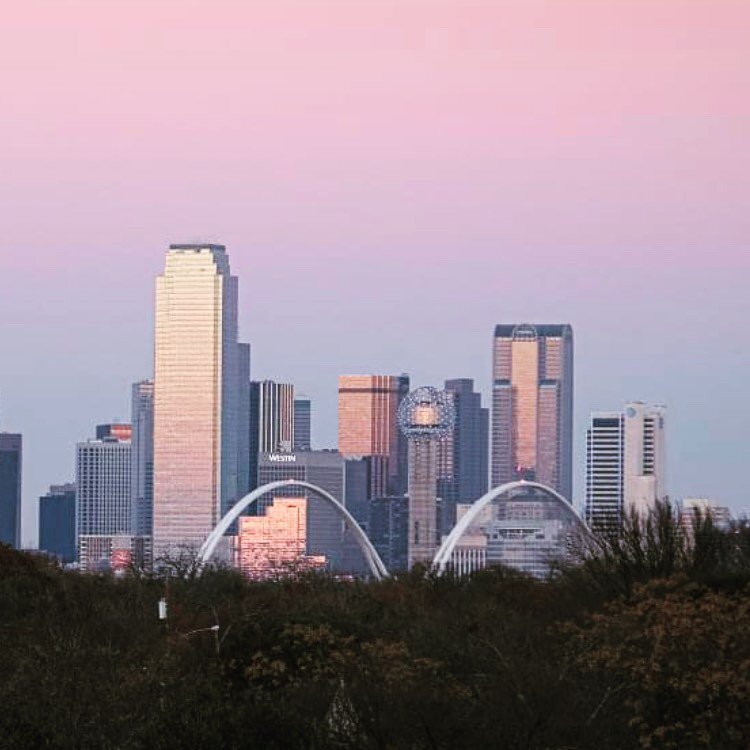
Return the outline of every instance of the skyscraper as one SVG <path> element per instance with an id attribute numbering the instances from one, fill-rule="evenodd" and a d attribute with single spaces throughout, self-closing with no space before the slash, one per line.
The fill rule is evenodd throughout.
<path id="1" fill-rule="evenodd" d="M 48 493 L 39 499 L 39 549 L 58 558 L 62 563 L 70 563 L 76 560 L 76 512 L 75 508 L 76 494 L 75 484 L 52 485 Z"/>
<path id="2" fill-rule="evenodd" d="M 238 344 L 237 335 L 238 282 L 230 271 L 229 260 L 223 245 L 171 245 L 166 256 L 165 272 L 156 280 L 155 371 L 154 384 L 154 553 L 157 557 L 197 548 L 221 517 L 246 490 L 249 441 L 249 403 L 242 379 L 249 371 L 249 348 Z"/>
<path id="3" fill-rule="evenodd" d="M 492 487 L 517 479 L 532 479 L 554 489 L 569 500 L 572 496 L 573 386 L 573 332 L 570 325 L 521 325 L 499 325 L 495 327 L 493 357 L 492 456 L 491 467 Z"/>
<path id="4" fill-rule="evenodd" d="M 21 434 L 5 433 L 0 433 L 0 542 L 19 548 L 21 544 L 21 534 L 22 438 Z"/>
<path id="5" fill-rule="evenodd" d="M 311 450 L 311 402 L 308 397 L 301 395 L 294 400 L 294 443 L 293 448 L 294 452 Z"/>
<path id="6" fill-rule="evenodd" d="M 106 438 L 112 437 L 118 440 L 128 441 L 132 439 L 132 423 L 127 423 L 118 422 L 116 423 L 110 423 L 100 424 L 96 426 L 95 436 L 97 440 L 102 440 Z"/>
<path id="7" fill-rule="evenodd" d="M 455 508 L 457 503 L 471 503 L 486 493 L 488 487 L 489 431 L 489 410 L 481 406 L 481 395 L 474 391 L 474 382 L 470 379 L 445 380 L 445 389 L 452 401 L 457 415 L 453 431 L 438 444 L 438 493 L 442 501 L 442 508 L 440 530 L 442 534 L 447 534 L 455 523 Z"/>
<path id="8" fill-rule="evenodd" d="M 131 517 L 133 534 L 140 536 L 152 536 L 153 518 L 153 428 L 154 415 L 153 410 L 154 385 L 152 380 L 146 380 L 133 384 L 131 403 L 132 436 L 131 457 L 132 464 L 131 475 Z"/>
<path id="9" fill-rule="evenodd" d="M 339 379 L 339 451 L 346 457 L 363 457 L 370 456 L 380 460 L 373 462 L 372 473 L 373 486 L 371 492 L 371 497 L 402 494 L 406 491 L 408 455 L 406 440 L 399 430 L 397 424 L 398 406 L 409 391 L 409 376 L 369 375 L 341 375 Z"/>
<path id="10" fill-rule="evenodd" d="M 93 561 L 88 554 L 96 547 L 97 540 L 106 539 L 109 545 L 113 536 L 132 535 L 131 504 L 131 443 L 110 436 L 102 440 L 91 440 L 76 444 L 76 507 L 78 555 L 81 568 L 86 571 L 94 570 Z"/>
<path id="11" fill-rule="evenodd" d="M 293 384 L 265 380 L 250 382 L 249 467 L 251 488 L 257 487 L 258 456 L 263 453 L 280 452 L 288 453 L 292 451 L 295 431 L 295 413 L 294 388 Z"/>
<path id="12" fill-rule="evenodd" d="M 623 412 L 597 412 L 592 414 L 590 426 L 587 432 L 587 473 L 585 515 L 587 521 L 592 528 L 611 529 L 619 527 L 624 513 L 633 510 L 644 513 L 655 506 L 657 500 L 666 498 L 665 479 L 665 407 L 649 407 L 639 401 L 626 404 Z"/>

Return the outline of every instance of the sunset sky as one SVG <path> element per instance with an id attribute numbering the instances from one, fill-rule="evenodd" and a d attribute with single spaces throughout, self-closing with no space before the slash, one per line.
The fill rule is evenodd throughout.
<path id="1" fill-rule="evenodd" d="M 241 338 L 252 343 L 252 378 L 288 379 L 313 399 L 313 441 L 319 447 L 336 444 L 336 375 L 351 372 L 411 373 L 413 385 L 438 384 L 448 377 L 473 377 L 489 395 L 492 327 L 500 322 L 571 322 L 576 333 L 576 502 L 583 498 L 585 428 L 591 409 L 618 409 L 628 398 L 668 404 L 669 490 L 673 496 L 706 496 L 750 512 L 746 475 L 750 406 L 750 3 L 715 0 L 491 0 L 296 0 L 105 0 L 7 3 L 0 26 L 0 428 L 25 434 L 24 543 L 36 543 L 36 499 L 49 484 L 73 480 L 75 442 L 92 436 L 95 423 L 129 416 L 129 383 L 152 374 L 153 286 L 169 242 L 215 241 L 226 244 L 240 285 Z"/>

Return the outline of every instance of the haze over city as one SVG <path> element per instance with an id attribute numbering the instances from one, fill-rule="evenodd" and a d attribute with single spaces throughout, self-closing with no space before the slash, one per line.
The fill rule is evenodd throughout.
<path id="1" fill-rule="evenodd" d="M 215 241 L 226 245 L 239 286 L 241 339 L 252 344 L 252 377 L 291 381 L 313 401 L 314 446 L 336 446 L 336 376 L 348 372 L 409 372 L 414 386 L 456 377 L 473 377 L 489 402 L 493 326 L 518 321 L 571 323 L 576 335 L 574 502 L 582 500 L 585 430 L 591 410 L 615 410 L 631 399 L 668 404 L 669 494 L 708 496 L 740 513 L 747 502 L 741 488 L 750 408 L 742 376 L 750 364 L 748 222 L 750 104 L 747 97 L 746 3 L 371 2 L 352 3 L 24 3 L 6 13 L 0 34 L 6 115 L 0 124 L 5 169 L 0 191 L 4 212 L 0 251 L 0 429 L 24 433 L 24 545 L 36 542 L 36 500 L 49 484 L 73 480 L 74 444 L 91 435 L 92 424 L 129 416 L 129 384 L 152 374 L 154 284 L 170 242 Z"/>

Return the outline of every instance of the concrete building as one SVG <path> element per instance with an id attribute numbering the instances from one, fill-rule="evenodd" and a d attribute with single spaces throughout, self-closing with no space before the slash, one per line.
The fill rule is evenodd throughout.
<path id="1" fill-rule="evenodd" d="M 631 402 L 626 405 L 623 412 L 597 412 L 592 414 L 587 436 L 587 463 L 586 496 L 584 515 L 591 528 L 604 529 L 618 528 L 625 513 L 633 511 L 644 513 L 653 508 L 657 501 L 666 499 L 665 440 L 665 407 L 650 407 L 640 402 Z"/>
<path id="2" fill-rule="evenodd" d="M 79 536 L 79 570 L 86 573 L 112 573 L 117 576 L 124 575 L 129 569 L 146 570 L 151 569 L 153 563 L 152 554 L 152 541 L 150 537 L 143 537 L 126 534 L 113 535 L 109 534 Z"/>
<path id="3" fill-rule="evenodd" d="M 453 400 L 456 416 L 454 430 L 438 444 L 438 494 L 442 502 L 442 511 L 440 521 L 440 534 L 447 534 L 456 522 L 455 508 L 457 503 L 471 503 L 486 493 L 488 488 L 489 428 L 489 410 L 481 406 L 481 395 L 474 391 L 474 382 L 470 379 L 445 380 L 445 390 Z"/>
<path id="4" fill-rule="evenodd" d="M 294 439 L 293 450 L 296 452 L 312 450 L 311 431 L 311 401 L 307 396 L 300 395 L 294 399 Z"/>
<path id="5" fill-rule="evenodd" d="M 21 546 L 22 486 L 22 436 L 18 434 L 0 432 L 0 542 L 17 548 Z"/>
<path id="6" fill-rule="evenodd" d="M 131 406 L 132 436 L 131 445 L 131 511 L 132 533 L 137 536 L 153 536 L 153 473 L 154 385 L 152 380 L 145 380 L 132 385 Z"/>
<path id="7" fill-rule="evenodd" d="M 570 500 L 572 495 L 573 397 L 573 332 L 571 326 L 563 324 L 547 325 L 497 325 L 494 333 L 491 478 L 493 487 L 518 479 L 534 480 L 552 488 Z"/>
<path id="8" fill-rule="evenodd" d="M 56 557 L 63 563 L 71 563 L 76 560 L 77 552 L 76 529 L 76 488 L 75 484 L 52 485 L 47 494 L 39 498 L 39 550 Z"/>
<path id="9" fill-rule="evenodd" d="M 729 507 L 718 504 L 707 498 L 683 498 L 680 507 L 680 521 L 682 526 L 688 533 L 692 533 L 694 526 L 698 521 L 710 518 L 713 525 L 719 529 L 726 530 L 730 528 L 732 517 Z"/>
<path id="10" fill-rule="evenodd" d="M 249 395 L 243 381 L 249 373 L 249 347 L 239 344 L 237 319 L 238 289 L 237 278 L 231 275 L 228 255 L 222 245 L 171 245 L 166 256 L 165 271 L 156 280 L 156 316 L 154 394 L 154 501 L 153 528 L 155 557 L 192 555 L 220 519 L 248 489 L 249 415 Z"/>
<path id="11" fill-rule="evenodd" d="M 454 399 L 446 392 L 430 387 L 420 387 L 410 393 L 401 403 L 398 414 L 399 427 L 408 441 L 408 488 L 409 510 L 408 551 L 408 568 L 417 564 L 430 565 L 437 550 L 440 536 L 439 532 L 437 483 L 438 475 L 438 444 L 451 434 L 455 421 Z"/>
<path id="12" fill-rule="evenodd" d="M 404 374 L 399 376 L 381 375 L 340 375 L 338 388 L 339 450 L 345 457 L 373 457 L 371 497 L 392 494 L 402 494 L 406 491 L 408 454 L 406 441 L 398 430 L 397 417 L 399 405 L 409 390 L 409 376 Z"/>

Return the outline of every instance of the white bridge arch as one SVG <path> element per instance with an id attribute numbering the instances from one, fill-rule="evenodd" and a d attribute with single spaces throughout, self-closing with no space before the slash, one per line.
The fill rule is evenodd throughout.
<path id="1" fill-rule="evenodd" d="M 438 575 L 442 575 L 450 561 L 454 550 L 461 537 L 486 506 L 501 495 L 518 488 L 528 488 L 540 490 L 569 510 L 583 532 L 588 533 L 588 526 L 576 510 L 564 497 L 548 486 L 536 482 L 524 480 L 516 480 L 493 488 L 480 498 L 474 502 L 470 508 L 444 539 L 434 558 L 432 566 Z"/>
<path id="2" fill-rule="evenodd" d="M 274 490 L 291 487 L 305 488 L 319 497 L 338 512 L 345 524 L 352 532 L 364 556 L 373 577 L 379 580 L 390 576 L 382 560 L 369 539 L 357 522 L 340 502 L 329 493 L 317 486 L 302 480 L 287 479 L 268 483 L 254 490 L 245 496 L 234 505 L 219 522 L 202 545 L 198 553 L 198 565 L 204 565 L 211 559 L 219 542 L 233 522 L 238 518 L 243 511 L 263 496 Z"/>

